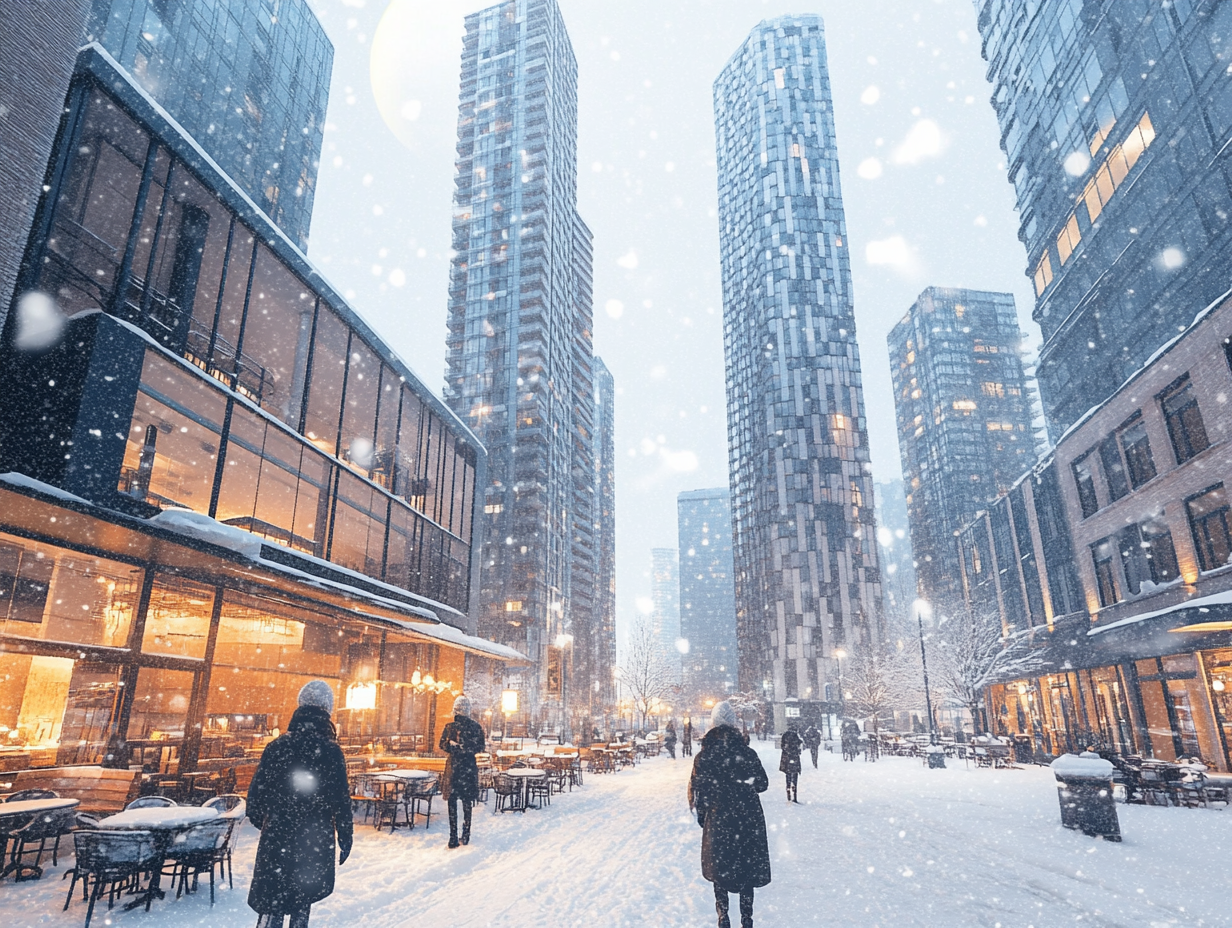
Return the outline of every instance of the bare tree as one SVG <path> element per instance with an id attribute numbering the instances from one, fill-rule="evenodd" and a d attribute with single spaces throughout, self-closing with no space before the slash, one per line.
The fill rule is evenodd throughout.
<path id="1" fill-rule="evenodd" d="M 932 654 L 937 654 L 934 675 L 941 690 L 968 710 L 977 729 L 981 726 L 980 706 L 984 691 L 990 685 L 1017 677 L 1039 673 L 1046 665 L 1046 661 L 1033 646 L 1031 633 L 1004 629 L 997 614 L 980 612 L 967 608 L 954 611 L 954 615 L 942 616 L 932 637 L 936 647 L 930 650 L 930 667 L 933 663 Z"/>
<path id="2" fill-rule="evenodd" d="M 675 675 L 662 643 L 646 619 L 640 617 L 635 623 L 629 635 L 625 656 L 618 669 L 621 682 L 627 687 L 644 724 L 654 702 L 665 698 L 670 694 Z"/>

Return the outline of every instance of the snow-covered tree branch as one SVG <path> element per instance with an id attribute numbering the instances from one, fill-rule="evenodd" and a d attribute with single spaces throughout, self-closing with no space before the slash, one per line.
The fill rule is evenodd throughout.
<path id="1" fill-rule="evenodd" d="M 645 618 L 638 618 L 630 632 L 624 658 L 618 669 L 620 681 L 627 688 L 644 725 L 652 704 L 656 701 L 664 699 L 670 694 L 675 675 L 661 641 Z"/>

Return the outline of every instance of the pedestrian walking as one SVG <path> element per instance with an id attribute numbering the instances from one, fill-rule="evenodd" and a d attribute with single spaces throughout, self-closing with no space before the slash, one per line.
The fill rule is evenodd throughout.
<path id="1" fill-rule="evenodd" d="M 768 789 L 768 776 L 759 758 L 739 729 L 735 711 L 728 701 L 722 701 L 713 708 L 710 729 L 704 737 L 694 762 L 689 787 L 689 802 L 703 831 L 701 859 L 703 877 L 713 883 L 719 928 L 731 928 L 729 912 L 729 893 L 738 893 L 742 928 L 753 928 L 754 890 L 772 882 L 765 818 L 758 794 Z"/>
<path id="2" fill-rule="evenodd" d="M 346 861 L 352 848 L 353 820 L 345 762 L 331 718 L 335 693 L 327 682 L 313 679 L 299 691 L 298 705 L 284 733 L 265 748 L 248 792 L 247 816 L 261 832 L 247 905 L 259 914 L 258 928 L 282 928 L 284 917 L 290 915 L 290 928 L 307 928 L 311 905 L 333 893 L 335 875 L 334 855 L 336 838 L 339 866 Z"/>
<path id="3" fill-rule="evenodd" d="M 821 734 L 814 724 L 810 723 L 803 735 L 804 744 L 809 750 L 811 754 L 812 764 L 815 769 L 818 767 L 818 755 L 821 742 Z"/>
<path id="4" fill-rule="evenodd" d="M 669 720 L 666 727 L 663 743 L 673 760 L 676 759 L 676 745 L 678 740 L 674 722 L 675 721 Z"/>
<path id="5" fill-rule="evenodd" d="M 692 749 L 693 731 L 691 719 L 686 718 L 682 730 L 682 737 L 681 741 L 682 753 L 682 757 L 692 756 L 693 752 Z"/>
<path id="6" fill-rule="evenodd" d="M 481 726 L 470 717 L 472 706 L 468 697 L 461 695 L 455 699 L 453 707 L 454 719 L 443 728 L 438 747 L 448 755 L 440 789 L 447 805 L 450 834 L 448 845 L 450 849 L 459 847 L 458 822 L 458 802 L 463 806 L 463 828 L 460 841 L 462 845 L 469 845 L 473 804 L 478 800 L 479 782 L 476 755 L 486 749 L 485 737 Z"/>
<path id="7" fill-rule="evenodd" d="M 794 726 L 788 728 L 781 737 L 781 753 L 779 769 L 786 776 L 787 801 L 798 803 L 798 781 L 801 770 L 801 755 L 803 744 L 803 740 Z"/>

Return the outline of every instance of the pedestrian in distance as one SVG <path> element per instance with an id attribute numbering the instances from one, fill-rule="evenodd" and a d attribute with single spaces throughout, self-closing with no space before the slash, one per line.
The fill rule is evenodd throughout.
<path id="1" fill-rule="evenodd" d="M 352 849 L 353 821 L 346 765 L 331 718 L 335 693 L 326 681 L 313 680 L 303 686 L 286 732 L 266 746 L 248 791 L 247 816 L 261 832 L 247 904 L 259 914 L 258 928 L 282 928 L 285 916 L 290 916 L 290 928 L 307 928 L 311 905 L 333 893 L 335 874 L 334 856 L 336 839 L 339 866 L 346 861 Z"/>
<path id="2" fill-rule="evenodd" d="M 468 697 L 461 695 L 455 699 L 453 707 L 454 719 L 443 728 L 438 747 L 448 755 L 442 780 L 442 793 L 447 805 L 450 834 L 448 845 L 451 849 L 459 847 L 458 822 L 458 805 L 460 801 L 463 808 L 463 827 L 460 842 L 463 846 L 469 844 L 472 820 L 472 809 L 479 796 L 479 779 L 476 755 L 486 749 L 485 737 L 481 726 L 470 717 L 472 706 Z"/>
<path id="3" fill-rule="evenodd" d="M 822 739 L 821 734 L 814 724 L 810 723 L 804 732 L 803 737 L 804 744 L 809 750 L 811 754 L 812 764 L 815 769 L 818 767 L 818 754 Z"/>
<path id="4" fill-rule="evenodd" d="M 681 746 L 682 750 L 682 757 L 692 756 L 693 752 L 692 749 L 693 731 L 691 719 L 686 718 L 682 730 Z"/>
<path id="5" fill-rule="evenodd" d="M 676 746 L 678 739 L 674 723 L 674 721 L 670 720 L 667 723 L 663 743 L 672 759 L 676 759 Z"/>
<path id="6" fill-rule="evenodd" d="M 786 775 L 787 801 L 798 803 L 798 781 L 801 770 L 801 755 L 803 744 L 803 740 L 793 725 L 787 729 L 782 736 L 780 741 L 781 753 L 779 769 Z"/>
<path id="7" fill-rule="evenodd" d="M 688 792 L 690 806 L 703 830 L 701 860 L 703 877 L 713 884 L 719 928 L 731 928 L 728 893 L 739 893 L 740 928 L 753 928 L 754 890 L 772 882 L 765 817 L 758 794 L 768 790 L 768 776 L 757 754 L 748 744 L 746 735 L 740 731 L 734 708 L 726 701 L 721 701 L 712 710 L 711 727 L 704 737 L 694 761 Z"/>

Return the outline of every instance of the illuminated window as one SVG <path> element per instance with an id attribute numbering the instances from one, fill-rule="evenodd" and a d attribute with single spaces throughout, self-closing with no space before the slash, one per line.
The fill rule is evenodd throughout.
<path id="1" fill-rule="evenodd" d="M 957 400 L 952 403 L 953 409 L 957 410 L 970 411 L 974 410 L 978 407 L 975 402 L 971 400 Z"/>
<path id="2" fill-rule="evenodd" d="M 792 143 L 792 157 L 800 157 L 801 152 L 800 149 L 800 145 L 797 143 Z"/>
<path id="3" fill-rule="evenodd" d="M 490 514 L 498 514 L 503 512 L 503 504 L 498 503 L 494 504 L 486 504 L 484 508 L 485 513 Z"/>
<path id="4" fill-rule="evenodd" d="M 1060 261 L 1063 265 L 1068 259 L 1080 241 L 1081 237 L 1077 222 L 1076 215 L 1071 215 L 1066 225 L 1057 238 L 1057 248 Z"/>
<path id="5" fill-rule="evenodd" d="M 523 601 L 506 601 L 505 606 L 505 612 L 520 612 L 523 608 Z"/>
<path id="6" fill-rule="evenodd" d="M 1005 393 L 1003 384 L 994 382 L 981 382 L 980 387 L 983 394 L 987 396 L 1003 398 Z"/>
<path id="7" fill-rule="evenodd" d="M 908 351 L 906 358 L 908 365 L 913 364 L 915 359 L 915 351 Z"/>
<path id="8" fill-rule="evenodd" d="M 965 311 L 965 306 L 961 304 L 958 304 L 954 306 L 956 318 L 961 319 L 964 317 Z"/>
<path id="9" fill-rule="evenodd" d="M 1049 254 L 1046 249 L 1038 265 L 1034 274 L 1035 287 L 1037 296 L 1041 295 L 1053 279 L 1053 273 Z"/>
<path id="10" fill-rule="evenodd" d="M 1001 423 L 997 422 L 987 422 L 987 430 L 992 431 L 1001 431 Z"/>
<path id="11" fill-rule="evenodd" d="M 779 68 L 774 70 L 774 74 L 775 84 L 777 88 L 782 89 L 785 87 L 785 69 Z"/>

